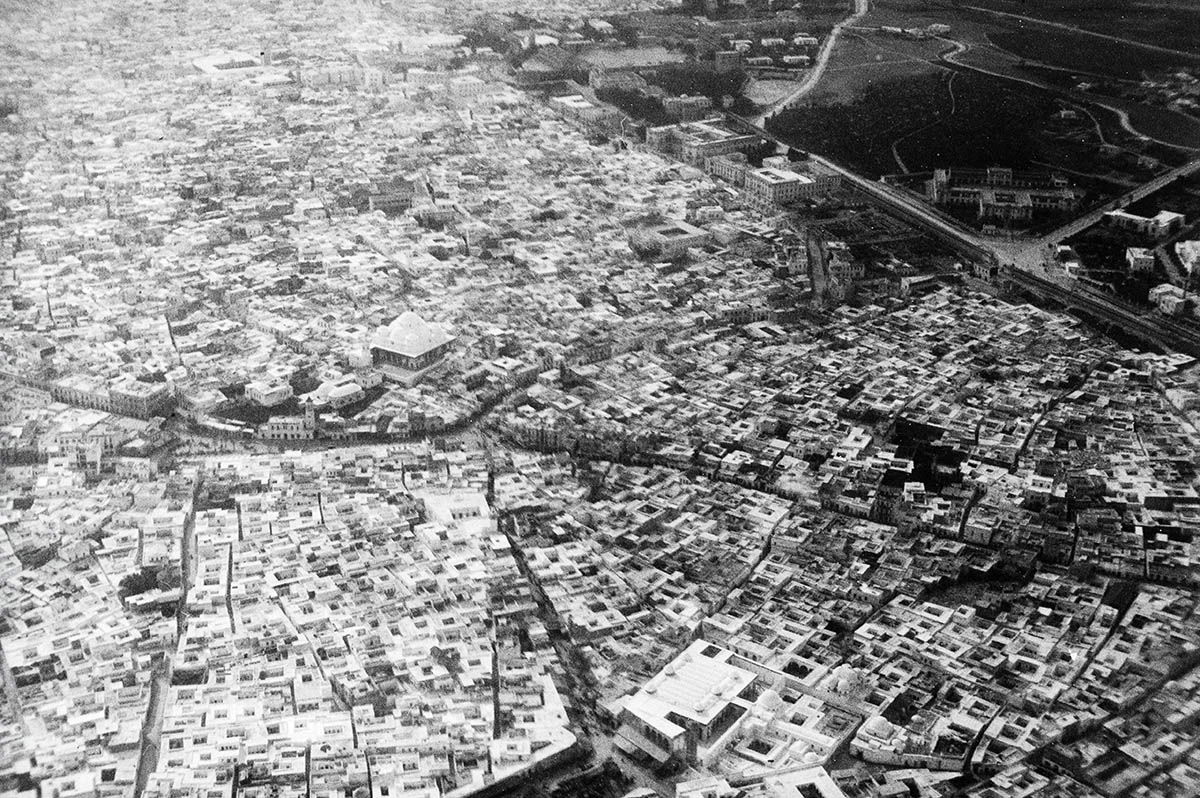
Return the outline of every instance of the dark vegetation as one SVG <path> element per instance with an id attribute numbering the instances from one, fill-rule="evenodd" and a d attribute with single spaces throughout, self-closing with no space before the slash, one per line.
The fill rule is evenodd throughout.
<path id="1" fill-rule="evenodd" d="M 179 575 L 178 571 L 167 568 L 162 569 L 150 567 L 143 567 L 139 570 L 129 573 L 121 579 L 118 588 L 118 596 L 123 601 L 129 597 L 142 594 L 157 589 L 167 589 L 179 586 Z"/>
<path id="2" fill-rule="evenodd" d="M 1200 30 L 1200 5 L 1191 0 L 970 0 L 972 5 L 1078 27 L 1086 30 L 1187 52 L 1196 52 L 1200 58 L 1195 31 Z"/>
<path id="3" fill-rule="evenodd" d="M 672 119 L 663 106 L 659 98 L 645 95 L 637 91 L 613 87 L 595 90 L 597 99 L 614 106 L 632 118 L 645 121 L 651 125 L 661 125 L 670 123 Z"/>
<path id="4" fill-rule="evenodd" d="M 1132 80 L 1139 80 L 1143 71 L 1169 70 L 1182 65 L 1179 59 L 1166 53 L 1160 53 L 1135 46 L 1047 29 L 1027 27 L 1010 29 L 990 34 L 988 38 L 998 46 L 1022 58 L 1067 68 Z"/>
<path id="5" fill-rule="evenodd" d="M 748 77 L 741 71 L 718 72 L 710 66 L 698 63 L 689 63 L 662 67 L 646 75 L 647 81 L 661 88 L 670 96 L 708 96 L 715 108 L 720 109 L 724 97 L 734 97 L 731 108 L 734 113 L 749 114 L 755 110 L 753 103 L 742 93 Z M 660 98 L 643 94 L 636 90 L 611 87 L 595 90 L 597 98 L 616 107 L 634 119 L 642 120 L 651 125 L 669 124 L 678 120 L 666 111 Z"/>
<path id="6" fill-rule="evenodd" d="M 1101 222 L 1068 239 L 1067 243 L 1071 245 L 1084 263 L 1086 276 L 1112 284 L 1118 296 L 1139 304 L 1148 302 L 1148 290 L 1171 278 L 1160 262 L 1152 275 L 1129 274 L 1125 254 L 1127 248 L 1136 246 L 1153 249 L 1159 242 L 1147 236 L 1143 236 L 1108 225 Z M 1200 215 L 1200 180 L 1194 176 L 1173 182 L 1163 189 L 1127 207 L 1129 212 L 1150 217 L 1165 209 L 1182 213 L 1190 220 Z M 1180 238 L 1195 237 L 1185 232 Z"/>
<path id="7" fill-rule="evenodd" d="M 945 73 L 880 80 L 865 86 L 852 102 L 801 107 L 778 114 L 767 122 L 768 129 L 798 146 L 821 153 L 873 176 L 898 171 L 890 149 L 893 141 L 912 132 L 900 145 L 902 157 L 912 171 L 926 171 L 942 166 L 983 167 L 1001 164 L 1020 169 L 1039 159 L 1038 131 L 1055 110 L 1054 102 L 1046 95 L 1012 89 L 999 80 L 968 73 L 960 74 L 955 83 L 956 112 L 950 116 Z M 941 123 L 927 127 L 930 120 L 941 117 Z"/>
<path id="8" fill-rule="evenodd" d="M 713 67 L 698 63 L 684 63 L 664 66 L 645 76 L 650 83 L 660 87 L 669 94 L 675 96 L 706 96 L 713 100 L 714 105 L 719 105 L 723 96 L 741 96 L 747 79 L 746 74 L 740 70 L 718 72 Z"/>
<path id="9" fill-rule="evenodd" d="M 364 394 L 362 398 L 335 411 L 340 416 L 345 419 L 351 419 L 368 408 L 373 403 L 386 394 L 388 389 L 386 385 L 379 385 L 364 390 Z"/>
<path id="10" fill-rule="evenodd" d="M 214 414 L 223 418 L 256 426 L 266 423 L 272 418 L 278 416 L 292 416 L 301 414 L 298 400 L 293 396 L 278 404 L 270 407 L 264 407 L 247 399 L 237 400 L 230 403 L 224 403 L 217 407 Z"/>
<path id="11" fill-rule="evenodd" d="M 1163 210 L 1167 210 L 1185 214 L 1189 224 L 1200 218 L 1200 176 L 1192 175 L 1174 181 L 1158 191 L 1128 206 L 1127 210 L 1135 214 L 1151 216 Z"/>

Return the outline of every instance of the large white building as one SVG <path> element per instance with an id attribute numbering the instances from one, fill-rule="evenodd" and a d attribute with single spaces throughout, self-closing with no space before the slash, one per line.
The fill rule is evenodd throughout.
<path id="1" fill-rule="evenodd" d="M 437 325 L 428 323 L 413 311 L 406 311 L 389 324 L 377 329 L 370 343 L 372 362 L 386 371 L 389 367 L 411 372 L 420 371 L 438 362 L 453 345 L 456 339 Z"/>
<path id="2" fill-rule="evenodd" d="M 698 639 L 636 693 L 627 699 L 619 715 L 620 725 L 613 744 L 637 758 L 648 758 L 660 764 L 673 760 L 683 763 L 703 758 L 707 752 L 753 704 L 757 695 L 756 674 L 731 663 L 733 653 Z"/>
<path id="3" fill-rule="evenodd" d="M 292 397 L 293 391 L 291 385 L 286 382 L 271 382 L 263 380 L 249 382 L 245 387 L 245 394 L 246 398 L 264 407 L 273 407 Z"/>
<path id="4" fill-rule="evenodd" d="M 703 120 L 653 128 L 646 131 L 646 142 L 648 146 L 663 151 L 694 165 L 703 165 L 705 159 L 719 155 L 752 149 L 761 143 L 762 139 L 756 135 L 743 133 L 732 128 L 721 118 Z"/>
<path id="5" fill-rule="evenodd" d="M 636 248 L 639 243 L 656 249 L 661 258 L 671 259 L 685 255 L 690 248 L 705 246 L 711 238 L 709 231 L 679 220 L 673 220 L 648 229 L 635 232 L 631 237 L 631 244 Z"/>
<path id="6" fill-rule="evenodd" d="M 1189 276 L 1193 276 L 1200 267 L 1200 240 L 1189 240 L 1177 242 L 1174 247 L 1175 253 Z"/>
<path id="7" fill-rule="evenodd" d="M 1185 220 L 1184 215 L 1169 211 L 1159 211 L 1154 217 L 1146 217 L 1129 213 L 1124 210 L 1117 210 L 1104 213 L 1105 219 L 1110 223 L 1120 228 L 1145 235 L 1155 239 L 1165 238 L 1183 227 Z"/>
<path id="8" fill-rule="evenodd" d="M 753 205 L 766 208 L 787 203 L 817 194 L 816 183 L 811 177 L 794 172 L 772 167 L 747 170 L 745 177 L 745 196 Z"/>

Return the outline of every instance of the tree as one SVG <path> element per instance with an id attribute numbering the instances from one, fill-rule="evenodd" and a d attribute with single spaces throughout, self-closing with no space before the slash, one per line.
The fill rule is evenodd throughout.
<path id="1" fill-rule="evenodd" d="M 637 28 L 629 26 L 621 26 L 616 29 L 615 36 L 628 47 L 634 47 L 638 45 L 639 34 Z"/>
<path id="2" fill-rule="evenodd" d="M 158 569 L 143 566 L 139 571 L 131 572 L 121 579 L 119 585 L 118 596 L 123 601 L 131 596 L 142 594 L 158 587 Z"/>
<path id="3" fill-rule="evenodd" d="M 736 96 L 728 109 L 734 114 L 741 116 L 750 116 L 754 114 L 757 109 L 755 103 L 745 96 Z"/>
<path id="4" fill-rule="evenodd" d="M 169 590 L 181 587 L 182 581 L 182 577 L 180 569 L 176 568 L 162 568 L 157 575 L 157 585 L 160 589 Z"/>

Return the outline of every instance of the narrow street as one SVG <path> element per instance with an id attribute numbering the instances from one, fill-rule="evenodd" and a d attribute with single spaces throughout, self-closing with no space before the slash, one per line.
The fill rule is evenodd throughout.
<path id="1" fill-rule="evenodd" d="M 568 713 L 577 737 L 591 752 L 587 758 L 542 775 L 530 782 L 549 793 L 563 782 L 591 767 L 613 760 L 624 775 L 632 780 L 634 786 L 647 787 L 665 798 L 674 794 L 673 786 L 648 772 L 613 747 L 611 733 L 600 712 L 595 678 L 584 656 L 575 645 L 539 581 L 529 567 L 521 545 L 520 527 L 522 520 L 519 514 L 503 514 L 498 517 L 498 527 L 508 541 L 519 570 L 529 583 L 539 608 L 539 616 L 548 631 L 565 676 L 558 685 L 569 705 Z"/>
<path id="2" fill-rule="evenodd" d="M 139 798 L 147 785 L 149 777 L 157 767 L 160 751 L 162 729 L 164 717 L 165 699 L 169 691 L 172 668 L 172 661 L 168 655 L 155 663 L 152 680 L 149 700 L 140 738 L 140 749 L 133 798 Z"/>
<path id="3" fill-rule="evenodd" d="M 140 737 L 140 751 L 135 779 L 134 798 L 140 798 L 159 760 L 162 729 L 166 702 L 173 672 L 173 651 L 168 651 L 154 664 L 149 699 Z M 195 579 L 196 569 L 195 538 L 195 504 L 203 487 L 204 477 L 201 471 L 193 490 L 192 505 L 186 517 L 181 536 L 180 561 L 180 581 L 181 597 L 176 610 L 177 637 L 182 637 L 187 628 L 187 615 L 186 604 L 189 590 Z"/>
<path id="4" fill-rule="evenodd" d="M 25 725 L 19 699 L 18 690 L 7 662 L 2 648 L 0 648 L 0 680 L 3 690 L 4 698 L 9 704 L 15 719 L 24 730 Z"/>

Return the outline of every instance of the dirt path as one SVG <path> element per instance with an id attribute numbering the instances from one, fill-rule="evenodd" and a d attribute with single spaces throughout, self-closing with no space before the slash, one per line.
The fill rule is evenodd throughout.
<path id="1" fill-rule="evenodd" d="M 910 170 L 899 154 L 898 147 L 905 140 L 917 134 L 937 126 L 957 113 L 957 102 L 953 84 L 960 72 L 951 72 L 947 82 L 947 89 L 951 103 L 950 111 L 946 114 L 940 115 L 930 122 L 893 140 L 891 148 L 893 158 L 904 174 L 909 174 Z"/>
<path id="2" fill-rule="evenodd" d="M 772 105 L 755 119 L 757 124 L 763 125 L 767 117 L 786 108 L 805 96 L 817 85 L 824 73 L 837 42 L 844 29 L 858 23 L 868 12 L 870 5 L 869 0 L 855 0 L 855 12 L 837 24 L 823 42 L 816 61 L 806 77 L 794 91 Z"/>
<path id="3" fill-rule="evenodd" d="M 1200 61 L 1200 56 L 1195 53 L 1186 52 L 1144 42 L 1106 34 L 1068 24 L 1055 22 L 1049 20 L 974 6 L 964 6 L 966 9 L 1004 18 L 1031 24 L 1070 32 L 1075 34 L 1084 35 L 1164 54 L 1184 58 L 1192 62 Z"/>
<path id="4" fill-rule="evenodd" d="M 939 37 L 943 41 L 953 46 L 952 50 L 939 55 L 939 60 L 950 65 L 1009 81 L 1025 84 L 1077 102 L 1085 102 L 1108 111 L 1116 115 L 1119 125 L 1130 134 L 1171 148 L 1187 151 L 1195 151 L 1197 147 L 1188 147 L 1153 137 L 1135 128 L 1132 124 L 1128 112 L 1121 108 L 1090 97 L 1085 99 L 1078 98 L 1074 93 L 1030 79 L 1019 77 L 958 60 L 960 56 L 970 50 L 970 46 L 957 40 Z"/>

